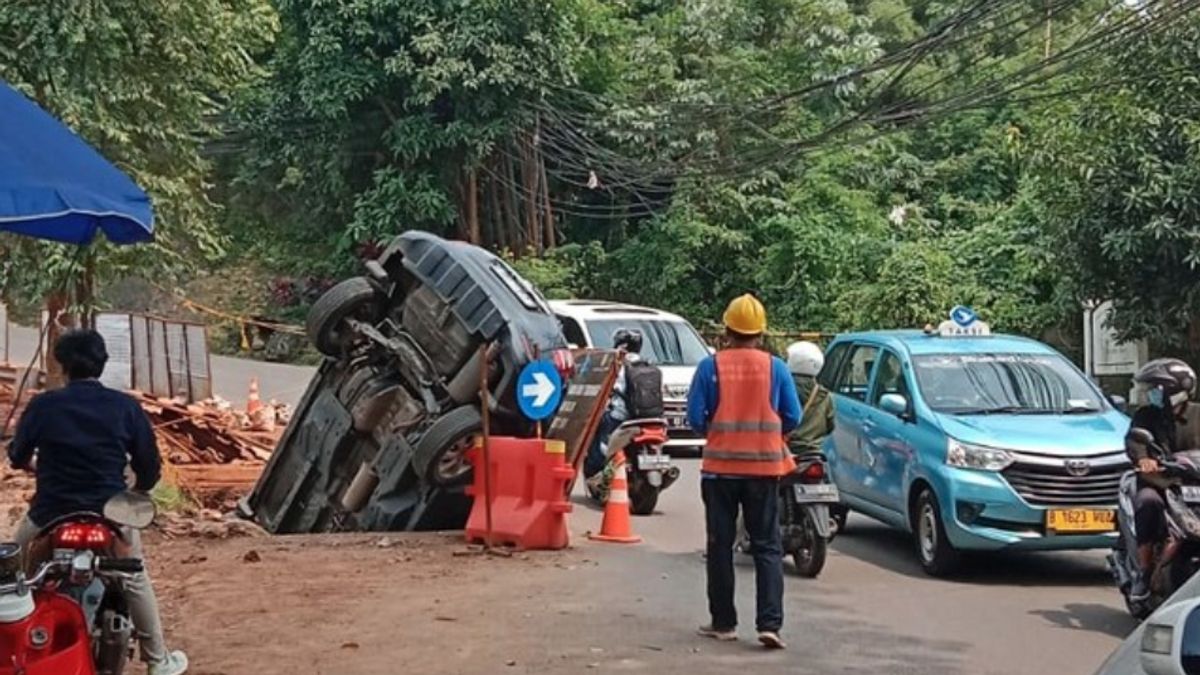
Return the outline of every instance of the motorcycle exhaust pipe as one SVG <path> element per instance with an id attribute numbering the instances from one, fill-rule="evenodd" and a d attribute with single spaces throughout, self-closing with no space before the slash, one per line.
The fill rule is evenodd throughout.
<path id="1" fill-rule="evenodd" d="M 96 646 L 97 675 L 123 675 L 130 653 L 130 644 L 134 629 L 133 625 L 127 617 L 114 613 L 110 613 L 105 618 L 102 626 L 100 638 Z"/>

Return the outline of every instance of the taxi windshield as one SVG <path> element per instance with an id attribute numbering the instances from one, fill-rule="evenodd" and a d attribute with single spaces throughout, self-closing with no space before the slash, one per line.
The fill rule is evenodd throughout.
<path id="1" fill-rule="evenodd" d="M 1105 404 L 1088 381 L 1064 358 L 1058 355 L 1005 353 L 1001 354 L 951 354 L 916 356 L 913 360 L 915 374 L 923 399 L 934 411 L 952 414 L 1073 414 L 1096 412 L 1105 409 Z"/>
<path id="2" fill-rule="evenodd" d="M 649 362 L 661 366 L 695 366 L 708 355 L 706 345 L 690 325 L 682 322 L 656 319 L 628 319 L 587 320 L 587 326 L 594 345 L 606 347 L 613 345 L 613 335 L 622 328 L 639 331 L 643 337 L 643 345 L 640 355 Z"/>

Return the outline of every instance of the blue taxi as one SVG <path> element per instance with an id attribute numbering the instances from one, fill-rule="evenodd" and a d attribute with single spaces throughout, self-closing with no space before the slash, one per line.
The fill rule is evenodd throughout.
<path id="1" fill-rule="evenodd" d="M 1115 542 L 1115 508 L 1120 477 L 1129 465 L 1122 443 L 1129 424 L 1118 400 L 1111 401 L 1064 356 L 1041 342 L 1015 336 L 995 335 L 967 309 L 956 307 L 949 321 L 922 331 L 876 331 L 840 335 L 831 342 L 819 381 L 833 393 L 837 426 L 825 443 L 832 475 L 846 507 L 912 533 L 922 567 L 933 576 L 951 573 L 964 550 L 1046 550 L 1108 548 Z"/>

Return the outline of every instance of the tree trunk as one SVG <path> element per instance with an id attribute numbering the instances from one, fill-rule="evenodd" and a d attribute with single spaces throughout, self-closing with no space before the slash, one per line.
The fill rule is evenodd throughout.
<path id="1" fill-rule="evenodd" d="M 478 210 L 478 198 L 477 171 L 474 167 L 467 170 L 465 185 L 466 195 L 466 217 L 469 242 L 475 245 L 481 245 L 482 241 Z"/>

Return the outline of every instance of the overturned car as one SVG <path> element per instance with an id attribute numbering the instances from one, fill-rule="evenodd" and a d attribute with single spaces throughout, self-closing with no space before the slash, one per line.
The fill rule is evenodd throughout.
<path id="1" fill-rule="evenodd" d="M 329 290 L 312 306 L 307 323 L 309 338 L 325 358 L 297 409 L 292 422 L 251 493 L 241 503 L 242 514 L 275 533 L 357 530 L 424 530 L 461 528 L 469 512 L 470 500 L 463 491 L 472 478 L 466 455 L 482 431 L 481 389 L 486 381 L 490 431 L 497 434 L 524 436 L 533 433 L 533 424 L 519 414 L 514 384 L 521 369 L 535 359 L 552 359 L 567 376 L 573 364 L 557 319 L 539 292 L 501 259 L 476 246 L 412 230 L 395 238 L 377 260 L 367 263 L 365 275 L 348 279 Z"/>

